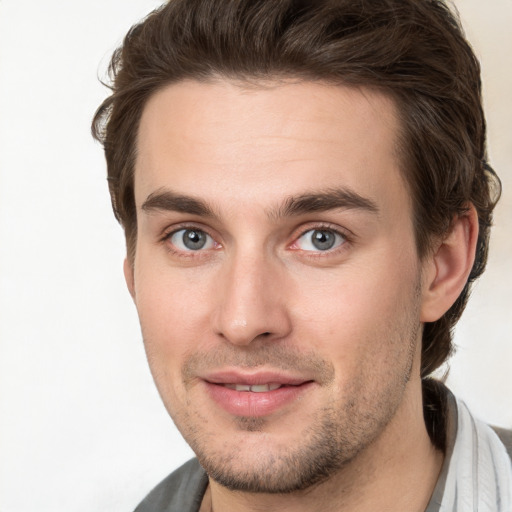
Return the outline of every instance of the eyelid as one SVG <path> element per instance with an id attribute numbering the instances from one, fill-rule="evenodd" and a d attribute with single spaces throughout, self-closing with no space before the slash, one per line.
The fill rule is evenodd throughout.
<path id="1" fill-rule="evenodd" d="M 160 242 L 166 245 L 168 251 L 181 256 L 188 257 L 196 255 L 221 248 L 222 246 L 220 242 L 218 242 L 217 237 L 212 234 L 210 229 L 198 223 L 192 222 L 182 222 L 165 228 L 159 238 Z M 215 245 L 213 248 L 193 250 L 188 250 L 180 249 L 170 242 L 171 238 L 177 233 L 181 231 L 187 231 L 185 230 L 200 231 L 206 234 L 213 241 Z"/>
<path id="2" fill-rule="evenodd" d="M 177 248 L 179 251 L 188 252 L 197 252 L 204 251 L 215 248 L 215 240 L 208 234 L 198 229 L 189 229 L 183 228 L 173 232 L 168 238 L 173 246 Z M 204 235 L 204 246 L 199 247 L 195 249 L 186 246 L 185 238 L 187 232 L 192 233 L 199 234 L 203 237 Z M 180 233 L 181 235 L 181 241 L 180 238 Z"/>
<path id="3" fill-rule="evenodd" d="M 349 230 L 340 226 L 324 222 L 320 223 L 309 223 L 300 227 L 292 236 L 293 241 L 289 246 L 292 250 L 301 251 L 308 254 L 313 257 L 332 254 L 338 251 L 348 243 L 352 243 L 355 237 L 355 235 Z M 321 250 L 314 251 L 310 250 L 304 250 L 297 247 L 293 247 L 301 237 L 309 232 L 314 231 L 330 231 L 340 236 L 344 239 L 344 242 L 334 248 L 323 251 Z"/>
<path id="4" fill-rule="evenodd" d="M 348 244 L 351 244 L 357 237 L 347 228 L 327 222 L 311 222 L 297 228 L 291 236 L 292 242 L 286 245 L 288 248 L 296 251 L 308 252 L 310 257 L 317 257 L 326 256 L 338 252 Z M 189 221 L 186 221 L 168 226 L 164 229 L 159 237 L 159 241 L 165 244 L 170 252 L 185 256 L 198 255 L 198 253 L 204 253 L 213 250 L 221 249 L 224 245 L 219 241 L 219 236 L 212 234 L 212 230 L 208 227 L 199 222 Z M 312 251 L 304 250 L 293 246 L 297 241 L 301 237 L 307 233 L 314 230 L 323 231 L 332 231 L 343 238 L 344 242 L 332 249 Z M 198 250 L 181 250 L 175 247 L 173 249 L 169 241 L 172 236 L 179 231 L 188 229 L 201 231 L 211 238 L 216 245 L 212 249 Z"/>
<path id="5" fill-rule="evenodd" d="M 185 221 L 183 222 L 179 222 L 165 227 L 161 232 L 160 239 L 163 240 L 167 239 L 175 233 L 181 230 L 196 230 L 201 231 L 209 235 L 212 239 L 216 240 L 216 236 L 212 234 L 211 229 L 198 222 L 189 222 Z"/>

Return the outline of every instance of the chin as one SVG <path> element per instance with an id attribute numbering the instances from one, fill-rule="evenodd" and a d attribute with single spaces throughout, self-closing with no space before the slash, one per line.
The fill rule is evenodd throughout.
<path id="1" fill-rule="evenodd" d="M 363 450 L 370 444 L 389 418 L 382 418 L 382 425 L 369 425 L 368 429 L 340 428 L 339 411 L 329 409 L 316 416 L 317 420 L 301 431 L 294 430 L 294 436 L 289 436 L 290 428 L 286 428 L 287 432 L 272 433 L 264 418 L 236 418 L 234 423 L 236 431 L 226 433 L 224 437 L 213 434 L 188 437 L 188 441 L 209 477 L 219 484 L 231 490 L 252 493 L 283 494 L 302 491 L 321 483 L 346 466 Z"/>

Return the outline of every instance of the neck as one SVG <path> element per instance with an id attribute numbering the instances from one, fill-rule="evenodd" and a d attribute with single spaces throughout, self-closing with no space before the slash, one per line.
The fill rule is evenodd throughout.
<path id="1" fill-rule="evenodd" d="M 325 481 L 304 491 L 287 494 L 269 494 L 233 492 L 211 480 L 200 512 L 254 512 L 258 511 L 329 512 L 333 511 L 368 512 L 378 510 L 403 510 L 423 512 L 427 506 L 442 466 L 443 454 L 432 445 L 426 429 L 423 414 L 421 380 L 418 378 L 409 382 L 402 402 L 396 414 L 378 438 L 342 469 Z"/>

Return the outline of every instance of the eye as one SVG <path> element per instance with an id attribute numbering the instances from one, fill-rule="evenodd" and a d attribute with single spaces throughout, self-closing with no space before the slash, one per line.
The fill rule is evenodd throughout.
<path id="1" fill-rule="evenodd" d="M 185 251 L 196 251 L 215 248 L 215 243 L 211 236 L 199 229 L 181 229 L 170 234 L 169 239 L 172 245 L 175 246 L 178 250 Z"/>
<path id="2" fill-rule="evenodd" d="M 329 229 L 314 229 L 307 231 L 298 238 L 294 245 L 299 249 L 306 251 L 327 251 L 341 246 L 346 240 L 344 236 L 333 230 Z"/>

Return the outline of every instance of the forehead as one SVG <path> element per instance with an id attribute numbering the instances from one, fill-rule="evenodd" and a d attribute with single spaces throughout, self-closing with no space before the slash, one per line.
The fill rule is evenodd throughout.
<path id="1" fill-rule="evenodd" d="M 154 94 L 145 106 L 139 127 L 135 179 L 136 201 L 138 208 L 148 195 L 163 187 L 232 206 L 243 201 L 265 205 L 280 201 L 284 196 L 305 193 L 313 189 L 344 187 L 375 199 L 397 201 L 396 193 L 402 194 L 402 205 L 407 206 L 408 199 L 401 176 L 397 152 L 398 120 L 394 101 L 379 91 L 313 82 L 272 82 L 244 85 L 223 80 L 208 82 L 184 81 L 169 86 Z"/>

